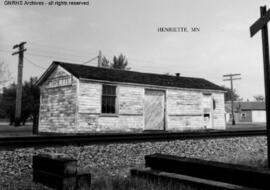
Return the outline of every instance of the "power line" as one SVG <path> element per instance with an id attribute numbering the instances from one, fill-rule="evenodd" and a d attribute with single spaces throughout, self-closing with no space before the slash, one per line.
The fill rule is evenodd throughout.
<path id="1" fill-rule="evenodd" d="M 80 60 L 67 58 L 58 56 L 53 56 L 41 54 L 33 53 L 28 53 L 28 55 L 33 56 L 43 57 L 53 59 L 61 59 L 73 61 L 78 62 L 83 62 Z"/>
<path id="2" fill-rule="evenodd" d="M 57 49 L 53 50 L 55 49 L 45 50 L 41 49 L 31 48 L 31 52 L 50 54 L 58 54 L 58 55 L 60 54 L 65 56 L 69 56 L 76 57 L 84 59 L 90 56 L 89 55 L 89 54 L 92 55 L 96 55 L 96 53 L 85 53 L 83 56 L 83 54 L 79 54 L 72 52 L 73 53 L 63 51 L 61 50 L 55 50 Z"/>
<path id="3" fill-rule="evenodd" d="M 11 53 L 13 51 L 7 50 L 0 49 L 0 52 Z"/>
<path id="4" fill-rule="evenodd" d="M 151 65 L 143 65 L 143 67 L 151 68 L 154 69 L 158 67 L 156 66 L 162 66 L 160 65 L 166 63 L 166 68 L 168 65 L 168 63 L 172 63 L 172 61 L 165 61 L 161 63 L 162 62 L 159 62 L 151 60 L 139 59 L 126 56 L 126 60 L 127 59 L 129 64 L 131 64 L 135 65 L 137 63 L 148 63 Z M 183 68 L 183 66 L 181 66 L 181 69 L 187 70 L 191 71 L 189 70 L 193 70 L 193 68 Z M 102 54 L 106 57 L 108 57 L 106 53 L 106 55 Z"/>
<path id="5" fill-rule="evenodd" d="M 55 56 L 44 54 L 40 54 L 39 52 L 43 53 L 44 52 L 51 53 L 48 51 L 31 50 L 34 52 L 38 52 L 36 53 L 27 53 L 30 55 L 36 56 L 49 58 L 54 59 L 62 59 L 79 62 L 83 62 L 77 59 L 74 59 L 66 57 L 59 56 Z M 148 63 L 152 65 L 145 65 L 142 67 L 152 68 L 156 68 L 156 66 L 161 64 L 159 61 L 159 63 L 155 61 L 141 59 L 133 58 L 128 57 L 127 60 L 130 61 L 131 64 L 136 64 L 133 62 Z M 31 43 L 35 45 L 33 46 L 50 47 L 55 47 L 59 48 L 59 47 L 50 45 L 43 45 L 33 42 Z M 82 56 L 72 53 L 68 53 L 68 55 L 73 55 L 77 57 L 81 57 L 82 59 L 88 56 Z M 86 64 L 96 59 L 98 57 L 94 57 L 94 58 L 88 61 L 86 61 L 81 64 Z M 75 52 L 74 51 L 74 50 L 69 49 L 61 47 L 61 52 L 62 50 L 62 49 L 66 49 L 69 51 Z M 184 68 L 184 70 L 191 70 L 193 69 Z M 108 57 L 106 54 L 105 57 Z M 151 66 L 154 64 L 155 66 Z M 167 60 L 166 63 L 168 63 Z M 180 68 L 183 69 L 183 68 L 184 67 Z M 53 52 L 56 53 L 58 52 Z"/>
<path id="6" fill-rule="evenodd" d="M 28 53 L 28 55 L 32 56 L 43 57 L 53 59 L 61 59 L 73 61 L 79 62 L 83 62 L 81 60 L 69 58 L 68 57 L 56 56 L 49 55 L 45 54 L 35 53 Z M 8 50 L 0 49 L 0 52 L 10 53 L 12 52 Z M 84 64 L 88 63 L 92 61 L 98 57 L 97 55 L 96 57 L 95 57 L 92 59 L 88 61 L 82 63 Z M 83 57 L 86 58 L 86 57 L 87 56 Z M 37 52 L 39 51 L 34 51 Z M 82 56 L 81 58 L 83 58 Z"/>
<path id="7" fill-rule="evenodd" d="M 63 57 L 51 56 L 41 54 L 29 53 L 31 54 L 27 54 L 33 56 L 44 57 L 54 59 L 62 59 L 72 61 L 81 62 L 83 62 L 78 60 L 66 58 Z M 82 63 L 83 65 L 88 63 L 98 58 L 98 56 L 95 57 L 89 60 Z"/>
<path id="8" fill-rule="evenodd" d="M 154 70 L 158 68 L 157 67 L 161 69 L 164 68 L 168 68 L 168 61 L 164 61 L 163 63 L 155 61 L 146 60 L 142 59 L 139 59 L 127 57 L 128 62 L 130 66 L 134 69 L 135 68 L 141 68 L 145 69 L 145 68 Z M 181 67 L 182 72 L 183 71 L 189 72 L 194 70 L 193 68 L 183 67 L 183 64 Z M 108 54 L 103 55 L 105 58 L 109 57 Z M 137 63 L 149 63 L 147 64 L 139 64 Z M 166 71 L 165 69 L 163 73 L 166 73 Z"/>
<path id="9" fill-rule="evenodd" d="M 63 50 L 63 48 L 57 47 L 55 45 L 55 48 L 31 48 L 31 52 L 41 53 L 50 54 L 64 54 L 64 56 L 69 56 L 78 57 L 84 59 L 85 59 L 91 55 L 95 55 L 98 53 L 94 52 L 89 52 L 74 50 Z M 10 51 L 5 49 L 0 49 L 1 52 L 12 52 Z M 28 48 L 29 50 L 30 52 L 30 48 Z M 75 53 L 78 52 L 80 53 Z"/>
<path id="10" fill-rule="evenodd" d="M 73 62 L 83 62 L 80 60 L 71 58 L 64 56 L 57 56 L 45 54 L 43 52 L 51 53 L 48 51 L 43 51 L 35 50 L 36 49 L 27 52 L 28 55 L 33 56 L 43 57 L 53 59 L 62 59 Z M 150 63 L 147 65 L 143 65 L 144 69 L 145 68 L 155 69 L 157 65 L 161 67 L 160 62 L 153 61 L 149 60 L 140 59 L 132 58 L 128 57 L 127 60 L 133 65 L 138 65 L 135 63 Z M 99 57 L 97 56 L 89 60 L 82 63 L 82 64 L 86 64 L 91 62 L 97 58 Z M 81 59 L 85 59 L 86 57 L 75 55 L 77 54 L 72 53 L 66 55 L 73 55 L 77 57 L 81 57 Z M 182 70 L 191 70 L 193 69 L 185 68 L 181 67 Z M 5 50 L 1 50 L 0 48 L 0 51 L 6 52 L 10 52 L 11 51 Z M 57 47 L 55 46 L 47 46 L 50 47 Z M 39 46 L 43 46 L 43 45 L 37 45 Z M 105 57 L 108 57 L 106 54 Z M 35 53 L 36 51 L 38 53 Z M 57 53 L 57 52 L 53 52 L 55 53 Z M 32 53 L 33 51 L 34 53 Z M 167 61 L 166 63 L 168 63 Z M 152 65 L 149 65 L 150 64 Z M 156 66 L 153 66 L 154 65 Z"/>
<path id="11" fill-rule="evenodd" d="M 95 57 L 87 61 L 82 63 L 82 65 L 84 65 L 91 62 L 92 61 L 98 58 L 98 56 Z"/>
<path id="12" fill-rule="evenodd" d="M 39 68 L 44 70 L 48 68 L 45 68 L 41 66 L 40 66 L 29 59 L 30 58 L 24 57 L 29 63 Z"/>
<path id="13" fill-rule="evenodd" d="M 67 57 L 53 56 L 44 54 L 32 53 L 26 53 L 31 56 L 41 57 L 53 59 L 62 59 L 68 61 L 75 62 L 73 61 L 78 62 L 82 62 L 81 60 L 73 59 Z M 47 69 L 45 68 L 40 66 L 31 61 L 30 59 L 25 57 L 27 61 L 31 63 L 31 64 L 36 66 L 42 69 Z M 95 57 L 89 60 L 82 63 L 83 65 L 89 63 L 94 60 L 98 58 L 98 56 Z M 3 52 L 8 54 L 12 52 L 12 51 L 0 49 L 0 52 Z"/>
<path id="14" fill-rule="evenodd" d="M 44 54 L 34 53 L 28 53 L 28 55 L 32 56 L 43 57 L 53 59 L 62 59 L 70 61 L 74 62 L 72 61 L 78 62 L 82 62 L 81 60 L 68 58 L 67 57 L 55 56 L 48 55 Z M 89 63 L 98 58 L 98 56 L 95 57 L 89 60 L 82 63 L 83 65 Z M 29 59 L 26 58 L 28 62 L 29 62 L 34 65 L 43 69 L 46 69 L 36 64 Z M 10 53 L 12 51 L 0 49 L 1 53 L 2 52 Z"/>
<path id="15" fill-rule="evenodd" d="M 73 49 L 59 46 L 51 45 L 42 44 L 34 42 L 31 42 L 31 45 L 38 47 L 46 48 L 50 48 L 51 51 L 52 48 L 56 48 L 58 50 L 69 52 L 76 52 L 74 51 L 79 52 L 83 52 L 76 49 Z M 96 52 L 86 52 L 93 55 L 94 54 L 96 54 Z"/>

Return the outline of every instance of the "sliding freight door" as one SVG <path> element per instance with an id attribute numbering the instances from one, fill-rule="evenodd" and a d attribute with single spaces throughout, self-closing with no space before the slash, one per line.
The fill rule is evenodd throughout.
<path id="1" fill-rule="evenodd" d="M 165 113 L 164 109 L 165 103 L 165 91 L 155 90 L 147 90 L 149 89 L 145 90 L 144 110 L 144 121 L 145 127 L 144 125 L 144 130 L 164 130 L 165 126 Z"/>

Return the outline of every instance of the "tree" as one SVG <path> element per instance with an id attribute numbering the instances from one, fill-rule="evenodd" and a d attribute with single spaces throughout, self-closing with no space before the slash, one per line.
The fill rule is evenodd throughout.
<path id="1" fill-rule="evenodd" d="M 129 70 L 128 66 L 127 68 L 128 62 L 126 58 L 123 54 L 120 54 L 118 57 L 114 56 L 113 59 L 113 63 L 111 64 L 111 68 L 114 69 L 125 70 Z"/>
<path id="2" fill-rule="evenodd" d="M 121 53 L 118 57 L 114 56 L 113 58 L 113 62 L 110 62 L 107 58 L 103 56 L 101 62 L 101 67 L 113 69 L 124 70 L 130 70 L 131 68 L 126 66 L 128 66 L 128 61 L 124 55 L 122 54 Z"/>
<path id="3" fill-rule="evenodd" d="M 24 97 L 23 98 L 24 102 L 22 102 L 22 107 L 24 107 L 25 114 L 21 114 L 26 116 L 23 117 L 26 118 L 26 119 L 30 117 L 33 121 L 33 130 L 35 134 L 37 132 L 38 118 L 39 114 L 40 96 L 40 92 L 39 87 L 35 85 L 35 84 L 38 79 L 37 77 L 31 77 L 30 80 L 25 82 L 24 85 L 24 89 L 23 87 L 24 93 L 23 92 Z"/>
<path id="4" fill-rule="evenodd" d="M 101 67 L 106 68 L 110 68 L 111 64 L 109 60 L 104 56 L 103 55 L 101 62 Z"/>
<path id="5" fill-rule="evenodd" d="M 23 125 L 24 125 L 27 119 L 31 118 L 33 121 L 33 125 L 34 125 L 38 124 L 36 123 L 38 118 L 39 108 L 39 94 L 40 96 L 39 88 L 34 84 L 37 80 L 36 76 L 35 78 L 30 78 L 30 80 L 29 81 L 25 81 L 23 87 L 22 102 L 21 117 Z M 14 122 L 15 118 L 15 112 L 16 92 L 16 84 L 14 83 L 9 86 L 10 87 L 4 87 L 2 97 L 0 102 L 1 106 L 1 108 L 5 113 L 5 115 L 9 117 L 10 123 L 11 126 Z"/>
<path id="6" fill-rule="evenodd" d="M 0 118 L 7 118 L 6 114 L 2 108 L 2 106 L 0 106 Z M 0 104 L 2 99 L 2 94 L 0 94 Z"/>
<path id="7" fill-rule="evenodd" d="M 15 117 L 15 111 L 16 89 L 16 85 L 17 84 L 13 83 L 8 86 L 3 88 L 3 93 L 2 95 L 0 105 L 1 103 L 1 109 L 4 114 L 4 116 L 8 117 L 10 121 L 10 125 L 12 125 L 14 121 Z"/>
<path id="8" fill-rule="evenodd" d="M 11 76 L 9 71 L 7 67 L 4 63 L 3 61 L 1 62 L 0 63 L 0 87 L 1 87 L 11 79 Z"/>
<path id="9" fill-rule="evenodd" d="M 263 95 L 256 95 L 252 97 L 256 100 L 254 101 L 260 102 L 264 102 L 265 98 Z"/>
<path id="10" fill-rule="evenodd" d="M 232 97 L 231 99 L 231 89 L 224 86 L 222 86 L 226 92 L 225 93 L 225 103 L 227 101 L 231 101 Z M 234 101 L 237 100 L 241 99 L 239 98 L 241 97 L 237 94 L 235 89 L 233 89 L 233 96 L 232 96 Z"/>

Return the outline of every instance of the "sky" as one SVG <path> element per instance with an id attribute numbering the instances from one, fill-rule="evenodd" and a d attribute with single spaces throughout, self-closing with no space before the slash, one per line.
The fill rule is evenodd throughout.
<path id="1" fill-rule="evenodd" d="M 168 73 L 173 74 L 181 72 L 181 76 L 203 78 L 220 85 L 230 87 L 229 81 L 224 81 L 222 76 L 226 74 L 241 73 L 241 80 L 233 81 L 236 92 L 245 100 L 253 100 L 253 95 L 264 94 L 262 47 L 261 36 L 260 32 L 252 38 L 250 37 L 249 28 L 260 16 L 259 7 L 263 5 L 270 7 L 269 1 L 263 0 L 203 0 L 116 0 L 112 1 L 106 0 L 89 0 L 89 5 L 84 6 L 46 5 L 42 6 L 32 5 L 6 5 L 4 0 L 0 4 L 0 61 L 6 64 L 11 74 L 12 81 L 17 81 L 18 56 L 11 56 L 13 45 L 27 41 L 24 63 L 23 79 L 27 80 L 32 76 L 40 77 L 54 60 L 81 64 L 99 55 L 97 51 L 101 50 L 103 55 L 111 60 L 114 55 L 124 54 L 128 60 L 131 70 L 136 71 L 161 74 Z M 159 27 L 187 27 L 189 32 L 158 32 Z M 199 28 L 199 32 L 190 32 L 191 26 Z M 97 66 L 97 59 L 87 64 L 93 66 Z M 35 0 L 41 2 L 49 2 L 49 0 Z"/>

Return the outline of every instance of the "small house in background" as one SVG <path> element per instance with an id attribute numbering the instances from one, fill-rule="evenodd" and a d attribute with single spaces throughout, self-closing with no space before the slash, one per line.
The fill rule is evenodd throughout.
<path id="1" fill-rule="evenodd" d="M 39 132 L 68 133 L 122 132 L 139 132 L 151 130 L 164 131 L 178 131 L 204 129 L 225 129 L 224 89 L 204 79 L 178 76 L 163 75 L 111 69 L 66 63 L 58 62 L 53 62 L 50 66 L 37 82 L 41 91 L 40 103 Z"/>
<path id="2" fill-rule="evenodd" d="M 235 122 L 238 123 L 242 123 L 246 122 L 251 123 L 266 123 L 266 117 L 265 102 L 234 102 L 234 110 Z M 226 103 L 226 122 L 231 122 L 232 117 L 231 114 L 231 103 Z"/>

